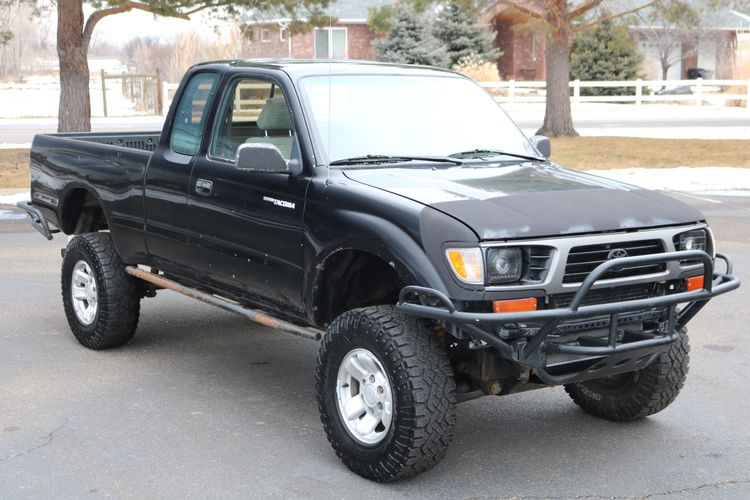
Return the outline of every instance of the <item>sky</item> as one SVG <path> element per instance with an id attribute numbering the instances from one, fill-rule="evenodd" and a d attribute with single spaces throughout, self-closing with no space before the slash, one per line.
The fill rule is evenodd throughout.
<path id="1" fill-rule="evenodd" d="M 97 25 L 93 34 L 98 40 L 121 44 L 136 36 L 158 35 L 166 38 L 188 30 L 199 22 L 195 20 L 188 21 L 174 18 L 156 17 L 150 13 L 139 11 L 132 11 L 103 18 Z"/>
<path id="2" fill-rule="evenodd" d="M 163 17 L 157 17 L 150 13 L 135 10 L 130 12 L 105 17 L 98 23 L 94 31 L 94 38 L 99 41 L 104 41 L 120 45 L 135 37 L 142 36 L 156 36 L 167 39 L 185 31 L 194 30 L 198 32 L 210 32 L 217 21 L 207 13 L 199 13 L 193 16 L 189 21 L 175 18 Z M 85 15 L 89 15 L 93 10 L 89 7 L 84 7 Z"/>

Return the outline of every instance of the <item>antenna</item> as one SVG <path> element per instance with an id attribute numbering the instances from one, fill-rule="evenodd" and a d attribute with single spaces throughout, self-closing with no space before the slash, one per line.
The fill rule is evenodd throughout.
<path id="1" fill-rule="evenodd" d="M 326 167 L 326 186 L 331 183 L 330 174 L 331 139 L 332 131 L 332 89 L 332 65 L 333 49 L 332 45 L 333 41 L 331 6 L 330 2 L 327 7 L 328 13 L 328 45 L 328 106 L 327 141 L 327 156 L 330 164 Z"/>

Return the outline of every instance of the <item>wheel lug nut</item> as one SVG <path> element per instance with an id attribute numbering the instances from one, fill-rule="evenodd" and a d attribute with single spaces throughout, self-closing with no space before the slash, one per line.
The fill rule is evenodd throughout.
<path id="1" fill-rule="evenodd" d="M 384 390 L 382 386 L 378 386 L 377 388 L 377 392 L 380 394 L 383 394 Z"/>
<path id="2" fill-rule="evenodd" d="M 375 377 L 374 375 L 370 375 L 369 378 L 370 382 L 374 382 L 375 381 Z"/>
<path id="3" fill-rule="evenodd" d="M 383 408 L 383 404 L 381 403 L 377 403 L 377 408 L 378 410 L 382 410 Z"/>

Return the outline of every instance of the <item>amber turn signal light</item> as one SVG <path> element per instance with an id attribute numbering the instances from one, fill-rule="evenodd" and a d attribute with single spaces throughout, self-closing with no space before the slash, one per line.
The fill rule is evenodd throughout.
<path id="1" fill-rule="evenodd" d="M 496 313 L 520 312 L 533 311 L 537 309 L 537 299 L 532 297 L 532 298 L 493 301 L 493 311 Z"/>
<path id="2" fill-rule="evenodd" d="M 686 285 L 687 291 L 692 291 L 702 289 L 704 288 L 704 276 L 696 276 L 694 277 L 690 277 L 686 279 Z"/>

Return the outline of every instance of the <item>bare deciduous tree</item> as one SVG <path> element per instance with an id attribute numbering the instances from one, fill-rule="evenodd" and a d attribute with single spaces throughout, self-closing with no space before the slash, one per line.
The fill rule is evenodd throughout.
<path id="1" fill-rule="evenodd" d="M 35 52 L 38 47 L 43 44 L 43 36 L 40 32 L 38 22 L 34 17 L 34 10 L 24 2 L 17 0 L 0 0 L 0 78 L 8 78 L 19 79 L 28 68 Z"/>
<path id="2" fill-rule="evenodd" d="M 318 14 L 321 8 L 326 7 L 330 0 L 56 0 L 57 16 L 57 49 L 60 71 L 60 97 L 58 119 L 58 132 L 89 131 L 90 125 L 89 70 L 87 61 L 88 51 L 95 28 L 99 22 L 106 17 L 134 10 L 146 11 L 155 15 L 187 19 L 200 11 L 211 10 L 225 16 L 235 16 L 244 11 L 264 11 L 273 10 L 288 13 L 294 20 L 301 11 Z M 0 5 L 14 1 L 27 3 L 38 12 L 41 7 L 49 4 L 49 0 L 0 0 Z M 95 9 L 87 18 L 84 14 L 84 3 Z"/>
<path id="3" fill-rule="evenodd" d="M 242 34 L 239 26 L 232 24 L 226 26 L 220 35 L 210 37 L 192 30 L 169 39 L 161 39 L 154 37 L 138 37 L 132 39 L 123 46 L 124 64 L 140 73 L 153 74 L 159 71 L 164 81 L 178 82 L 186 70 L 192 65 L 201 61 L 236 58 L 242 44 Z"/>
<path id="4" fill-rule="evenodd" d="M 639 22 L 638 37 L 645 42 L 647 51 L 654 54 L 660 65 L 662 80 L 666 80 L 670 68 L 685 59 L 692 57 L 697 54 L 700 40 L 708 38 L 709 34 L 700 28 L 700 8 L 696 8 L 694 1 L 690 3 L 679 0 L 672 0 L 655 5 L 649 11 L 636 13 L 636 17 Z"/>
<path id="5" fill-rule="evenodd" d="M 573 125 L 570 103 L 569 76 L 570 72 L 570 52 L 573 39 L 578 32 L 605 21 L 624 17 L 659 3 L 660 0 L 643 0 L 630 7 L 623 8 L 620 1 L 588 0 L 573 2 L 566 0 L 536 0 L 532 1 L 514 0 L 499 0 L 498 4 L 514 10 L 526 19 L 526 24 L 546 34 L 546 45 L 545 50 L 547 94 L 544 123 L 537 133 L 550 136 L 573 136 L 578 135 Z M 605 15 L 591 15 L 605 9 L 609 13 Z"/>

